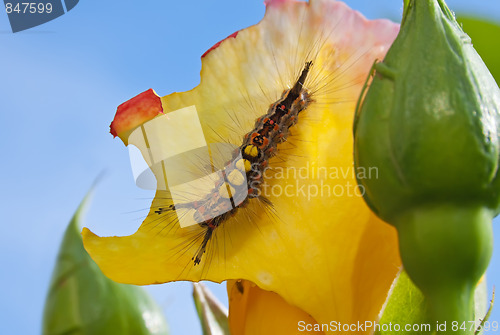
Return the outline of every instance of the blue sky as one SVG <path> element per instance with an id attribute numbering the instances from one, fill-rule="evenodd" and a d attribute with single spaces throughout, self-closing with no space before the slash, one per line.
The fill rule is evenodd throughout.
<path id="1" fill-rule="evenodd" d="M 0 237 L 0 258 L 2 269 L 0 280 L 0 318 L 4 334 L 39 334 L 45 296 L 63 231 L 76 208 L 97 175 L 105 170 L 105 177 L 99 185 L 85 224 L 100 235 L 122 235 L 135 233 L 154 193 L 138 189 L 133 182 L 127 150 L 118 139 L 113 140 L 108 127 L 119 104 L 149 88 L 154 88 L 161 95 L 190 89 L 199 84 L 200 56 L 215 43 L 235 31 L 258 22 L 264 14 L 263 0 L 241 1 L 222 0 L 218 1 L 100 1 L 82 0 L 72 11 L 53 21 L 25 32 L 11 34 L 6 14 L 0 14 L 0 121 L 4 126 L 0 145 L 2 153 L 0 202 L 3 232 Z M 174 334 L 200 334 L 191 297 L 189 282 L 147 287 L 162 307 Z M 348 4 L 371 18 L 383 17 L 400 20 L 402 0 L 367 1 L 346 0 Z M 458 12 L 474 14 L 500 22 L 500 3 L 496 0 L 447 0 L 449 6 Z M 495 284 L 500 288 L 499 253 L 496 249 L 489 270 L 489 285 Z M 227 304 L 225 286 L 210 285 L 217 295 Z M 500 225 L 495 221 L 496 246 L 500 245 Z M 500 314 L 498 306 L 491 319 L 500 321 Z M 145 209 L 135 214 L 125 213 L 132 209 Z"/>

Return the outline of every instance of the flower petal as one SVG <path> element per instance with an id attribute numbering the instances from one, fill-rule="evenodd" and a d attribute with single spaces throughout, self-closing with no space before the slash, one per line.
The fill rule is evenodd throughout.
<path id="1" fill-rule="evenodd" d="M 299 307 L 321 323 L 327 323 L 334 319 L 342 323 L 376 319 L 400 264 L 395 232 L 371 213 L 357 192 L 352 159 L 352 126 L 354 105 L 374 58 L 382 58 L 397 33 L 398 26 L 385 20 L 369 21 L 340 2 L 320 0 L 309 3 L 281 0 L 268 2 L 265 18 L 258 24 L 238 32 L 237 36 L 225 40 L 202 58 L 201 84 L 191 91 L 171 94 L 162 98 L 162 107 L 166 117 L 185 108 L 195 110 L 207 145 L 226 141 L 240 147 L 244 135 L 254 127 L 255 119 L 265 114 L 271 104 L 296 80 L 306 61 L 313 60 L 313 67 L 304 86 L 310 87 L 314 101 L 301 115 L 287 142 L 277 146 L 282 153 L 269 160 L 269 165 L 289 172 L 264 178 L 268 191 L 279 188 L 283 194 L 265 194 L 273 205 L 268 207 L 256 199 L 217 229 L 202 264 L 194 267 L 192 259 L 200 244 L 200 226 L 179 228 L 176 221 L 156 213 L 172 204 L 171 193 L 160 186 L 167 183 L 161 169 L 154 169 L 159 187 L 148 216 L 135 234 L 123 237 L 98 237 L 87 229 L 83 231 L 85 247 L 107 276 L 119 282 L 139 284 L 161 283 L 176 280 L 210 280 L 218 282 L 228 279 L 247 279 L 266 290 L 276 292 L 290 304 Z M 163 131 L 161 144 L 175 149 L 182 134 L 172 130 L 177 135 L 171 139 Z M 152 149 L 137 142 L 123 140 L 138 146 L 147 161 Z M 189 140 L 202 132 L 184 132 Z M 192 121 L 185 125 L 195 129 Z"/>
<path id="2" fill-rule="evenodd" d="M 163 112 L 160 98 L 151 88 L 124 103 L 119 106 L 114 119 L 110 126 L 110 131 L 113 136 L 119 136 L 125 144 L 129 134 L 133 129 Z"/>
<path id="3" fill-rule="evenodd" d="M 236 335 L 254 334 L 267 335 L 295 334 L 299 329 L 308 330 L 306 334 L 325 334 L 321 331 L 310 331 L 317 323 L 311 316 L 298 308 L 290 305 L 277 294 L 273 292 L 263 290 L 254 284 L 248 281 L 233 281 L 228 281 L 228 290 L 230 311 L 229 312 L 229 323 L 231 334 Z"/>

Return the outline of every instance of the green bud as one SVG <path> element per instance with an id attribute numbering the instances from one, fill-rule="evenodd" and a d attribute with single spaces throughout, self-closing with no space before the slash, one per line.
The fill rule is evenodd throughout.
<path id="1" fill-rule="evenodd" d="M 401 255 L 408 274 L 429 300 L 431 310 L 438 321 L 472 321 L 472 291 L 486 268 L 492 253 L 491 221 L 500 208 L 499 151 L 500 91 L 495 81 L 443 0 L 407 0 L 400 32 L 383 61 L 375 65 L 375 75 L 362 104 L 358 104 L 354 126 L 354 143 L 355 166 L 378 169 L 378 178 L 357 180 L 365 189 L 365 200 L 376 214 L 398 229 Z M 452 304 L 458 304 L 460 310 L 453 311 Z"/>
<path id="2" fill-rule="evenodd" d="M 354 129 L 355 139 L 355 161 L 358 166 L 378 167 L 379 179 L 359 180 L 366 188 L 367 200 L 375 212 L 387 221 L 416 204 L 440 201 L 478 201 L 492 208 L 498 208 L 500 198 L 497 174 L 499 155 L 498 122 L 500 107 L 500 93 L 497 85 L 467 36 L 458 25 L 443 1 L 429 0 L 411 1 L 405 13 L 400 32 L 383 62 L 376 65 L 377 73 L 358 113 Z"/>

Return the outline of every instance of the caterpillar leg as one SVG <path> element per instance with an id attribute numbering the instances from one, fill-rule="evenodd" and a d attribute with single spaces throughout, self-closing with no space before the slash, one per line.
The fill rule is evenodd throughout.
<path id="1" fill-rule="evenodd" d="M 207 244 L 212 236 L 213 230 L 216 229 L 209 226 L 208 226 L 202 243 L 201 244 L 192 260 L 194 260 L 194 265 L 196 265 L 200 263 L 203 255 L 204 254 L 206 250 Z"/>

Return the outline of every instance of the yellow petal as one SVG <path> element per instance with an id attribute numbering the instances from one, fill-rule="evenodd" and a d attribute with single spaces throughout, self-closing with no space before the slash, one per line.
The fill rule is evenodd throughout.
<path id="1" fill-rule="evenodd" d="M 299 329 L 307 330 L 306 334 L 325 334 L 321 331 L 313 331 L 317 323 L 311 316 L 298 308 L 290 305 L 281 297 L 276 293 L 263 290 L 254 284 L 248 281 L 229 281 L 228 286 L 229 304 L 230 308 L 229 313 L 229 321 L 230 331 L 232 335 L 250 335 L 254 334 L 265 335 L 286 335 L 298 333 Z"/>
<path id="2" fill-rule="evenodd" d="M 320 323 L 327 323 L 334 320 L 344 323 L 375 319 L 400 265 L 395 230 L 375 217 L 366 206 L 355 186 L 352 156 L 352 126 L 354 105 L 374 58 L 382 58 L 397 33 L 398 26 L 385 20 L 369 21 L 339 2 L 324 0 L 307 3 L 284 0 L 268 1 L 265 18 L 258 24 L 238 32 L 205 55 L 202 60 L 201 83 L 191 91 L 171 94 L 162 98 L 163 117 L 174 117 L 179 110 L 196 112 L 202 131 L 196 131 L 196 123 L 187 121 L 182 125 L 187 131 L 174 130 L 158 134 L 166 139 L 159 144 L 175 151 L 179 145 L 178 137 L 190 139 L 202 133 L 208 145 L 225 141 L 240 147 L 244 135 L 252 129 L 255 122 L 296 80 L 306 61 L 313 60 L 313 66 L 304 85 L 313 95 L 314 102 L 300 114 L 298 123 L 289 129 L 293 133 L 286 142 L 278 145 L 279 156 L 269 159 L 275 173 L 264 177 L 266 196 L 273 204 L 272 208 L 257 200 L 252 200 L 216 229 L 200 265 L 194 266 L 192 258 L 201 244 L 203 229 L 197 225 L 180 228 L 177 218 L 162 211 L 172 204 L 171 193 L 164 188 L 167 183 L 161 167 L 152 168 L 157 176 L 159 187 L 148 216 L 135 234 L 123 237 L 98 237 L 87 229 L 82 230 L 86 249 L 105 274 L 118 282 L 138 284 L 160 283 L 177 280 L 210 280 L 218 282 L 228 279 L 247 279 L 264 289 L 278 293 L 286 302 L 303 310 Z M 137 121 L 121 128 L 120 136 L 145 127 L 143 118 L 127 118 Z M 127 138 L 128 142 L 138 146 L 147 161 L 149 154 L 159 148 L 144 146 Z M 146 115 L 156 115 L 153 110 Z"/>

